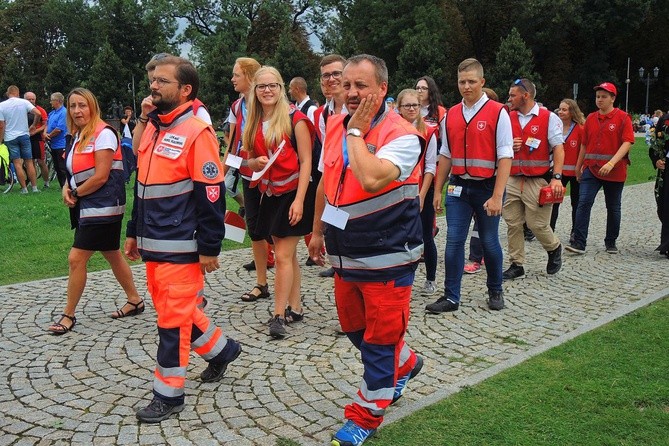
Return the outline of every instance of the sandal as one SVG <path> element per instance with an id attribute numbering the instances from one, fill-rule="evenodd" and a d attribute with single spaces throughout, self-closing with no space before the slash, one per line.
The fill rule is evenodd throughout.
<path id="1" fill-rule="evenodd" d="M 57 335 L 62 335 L 72 330 L 77 323 L 76 317 L 65 314 L 61 314 L 61 318 L 58 322 L 54 322 L 48 329 L 52 334 Z M 72 323 L 69 327 L 62 324 L 65 318 L 70 319 Z"/>
<path id="2" fill-rule="evenodd" d="M 269 298 L 270 296 L 267 284 L 263 285 L 258 284 L 249 292 L 245 293 L 241 296 L 241 300 L 245 302 L 252 302 L 262 298 Z M 253 290 L 258 289 L 261 293 L 257 295 L 253 294 Z"/>
<path id="3" fill-rule="evenodd" d="M 124 305 L 130 305 L 134 307 L 134 308 L 126 313 L 122 312 L 122 308 L 117 309 L 111 316 L 114 319 L 122 318 L 126 317 L 135 316 L 140 314 L 144 312 L 145 308 L 144 300 L 142 298 L 138 303 L 134 303 L 127 301 Z"/>

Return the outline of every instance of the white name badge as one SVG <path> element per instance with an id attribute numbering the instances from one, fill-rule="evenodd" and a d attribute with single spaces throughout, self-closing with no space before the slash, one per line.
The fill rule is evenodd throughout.
<path id="1" fill-rule="evenodd" d="M 161 142 L 163 143 L 172 145 L 178 147 L 184 147 L 187 138 L 183 136 L 178 135 L 169 133 L 167 133 L 163 138 Z"/>
<path id="2" fill-rule="evenodd" d="M 327 203 L 326 203 L 321 220 L 324 222 L 343 230 L 345 229 L 349 216 L 347 212 L 340 209 Z"/>
<path id="3" fill-rule="evenodd" d="M 87 144 L 81 152 L 82 153 L 92 153 L 94 150 L 94 146 L 93 144 L 89 144 L 88 146 Z"/>
<path id="4" fill-rule="evenodd" d="M 183 150 L 167 146 L 161 144 L 154 149 L 154 153 L 159 156 L 173 160 L 178 158 L 182 154 Z"/>
<path id="5" fill-rule="evenodd" d="M 448 185 L 447 190 L 447 195 L 456 197 L 460 197 L 462 192 L 462 186 Z"/>
<path id="6" fill-rule="evenodd" d="M 230 167 L 237 169 L 239 169 L 243 160 L 243 158 L 239 156 L 235 155 L 229 153 L 226 159 L 226 163 L 225 164 Z"/>
<path id="7" fill-rule="evenodd" d="M 532 137 L 528 137 L 526 144 L 528 146 L 532 149 L 531 151 L 536 149 L 540 146 L 541 140 Z"/>

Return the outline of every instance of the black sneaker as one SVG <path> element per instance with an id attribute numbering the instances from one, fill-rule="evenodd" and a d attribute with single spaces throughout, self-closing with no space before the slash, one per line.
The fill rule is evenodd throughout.
<path id="1" fill-rule="evenodd" d="M 567 251 L 578 254 L 583 254 L 587 251 L 585 251 L 585 247 L 581 245 L 576 242 L 573 242 L 568 245 L 565 248 Z"/>
<path id="2" fill-rule="evenodd" d="M 279 315 L 275 315 L 269 322 L 269 333 L 272 338 L 277 339 L 281 339 L 287 335 L 287 331 L 285 327 L 286 323 L 285 319 Z"/>
<path id="3" fill-rule="evenodd" d="M 459 307 L 459 303 L 453 302 L 442 295 L 436 302 L 426 305 L 425 310 L 430 313 L 435 314 L 439 314 L 445 312 L 450 312 L 457 311 Z"/>
<path id="4" fill-rule="evenodd" d="M 546 268 L 547 274 L 551 275 L 556 273 L 560 271 L 562 264 L 562 245 L 560 244 L 555 250 L 548 252 L 548 260 Z"/>
<path id="5" fill-rule="evenodd" d="M 335 272 L 333 268 L 332 267 L 328 269 L 320 272 L 319 273 L 318 275 L 321 277 L 334 277 Z"/>
<path id="6" fill-rule="evenodd" d="M 524 237 L 525 241 L 530 242 L 534 240 L 536 238 L 532 231 L 529 228 L 525 227 L 524 230 Z"/>
<path id="7" fill-rule="evenodd" d="M 299 322 L 303 320 L 304 318 L 304 309 L 299 313 L 294 312 L 290 306 L 288 306 L 285 311 L 284 316 L 287 325 L 288 324 L 295 322 Z"/>
<path id="8" fill-rule="evenodd" d="M 497 311 L 504 309 L 504 304 L 503 291 L 494 291 L 488 290 L 488 296 L 487 302 L 489 309 Z"/>
<path id="9" fill-rule="evenodd" d="M 510 267 L 505 271 L 503 273 L 503 280 L 511 280 L 521 278 L 525 276 L 524 268 L 522 265 L 518 265 L 513 262 Z"/>
<path id="10" fill-rule="evenodd" d="M 150 404 L 146 407 L 137 411 L 136 414 L 136 418 L 140 421 L 146 423 L 157 423 L 168 418 L 173 414 L 181 412 L 184 408 L 184 404 L 176 405 L 171 405 L 155 397 L 154 397 Z"/>
<path id="11" fill-rule="evenodd" d="M 606 242 L 605 245 L 606 252 L 610 254 L 618 254 L 619 252 L 615 242 Z"/>
<path id="12" fill-rule="evenodd" d="M 201 381 L 206 383 L 218 381 L 223 378 L 223 377 L 228 365 L 236 359 L 238 358 L 242 351 L 242 347 L 240 343 L 232 339 L 228 339 L 228 343 L 229 342 L 236 344 L 235 352 L 229 360 L 219 363 L 215 363 L 212 361 L 209 362 L 207 368 L 201 373 L 200 377 Z"/>
<path id="13" fill-rule="evenodd" d="M 308 266 L 313 266 L 317 265 L 315 261 L 309 256 L 308 255 L 306 262 L 305 260 L 305 265 Z"/>
<path id="14" fill-rule="evenodd" d="M 254 260 L 252 260 L 252 261 L 248 263 L 243 265 L 243 268 L 247 270 L 248 271 L 255 271 L 256 269 Z"/>

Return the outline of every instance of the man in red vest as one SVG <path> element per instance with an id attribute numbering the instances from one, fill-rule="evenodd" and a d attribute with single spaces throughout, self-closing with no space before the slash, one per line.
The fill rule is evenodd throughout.
<path id="1" fill-rule="evenodd" d="M 617 90 L 614 84 L 605 82 L 593 88 L 596 92 L 596 105 L 599 110 L 588 115 L 584 128 L 583 140 L 576 166 L 576 175 L 580 183 L 579 202 L 576 213 L 574 232 L 574 242 L 565 248 L 574 253 L 581 254 L 585 253 L 591 211 L 596 195 L 601 187 L 604 191 L 607 213 L 605 248 L 607 253 L 614 254 L 619 253 L 616 243 L 620 230 L 622 189 L 627 176 L 628 154 L 634 139 L 632 123 L 628 114 L 614 106 Z"/>
<path id="2" fill-rule="evenodd" d="M 555 274 L 561 269 L 562 263 L 561 257 L 562 247 L 550 226 L 551 206 L 539 206 L 538 200 L 541 189 L 549 184 L 556 199 L 564 195 L 561 181 L 564 158 L 562 123 L 558 116 L 535 102 L 536 89 L 533 83 L 526 78 L 516 80 L 510 88 L 508 101 L 514 141 L 513 145 L 514 155 L 502 215 L 508 226 L 508 248 L 511 265 L 503 274 L 503 280 L 509 280 L 523 277 L 525 273 L 523 264 L 525 260 L 524 245 L 525 241 L 523 224 L 526 224 L 548 253 L 547 274 Z"/>
<path id="3" fill-rule="evenodd" d="M 364 368 L 363 382 L 352 403 L 345 407 L 346 424 L 332 437 L 332 444 L 338 446 L 360 445 L 373 434 L 383 420 L 386 409 L 401 397 L 409 380 L 421 370 L 423 362 L 405 343 L 404 338 L 408 324 L 412 284 L 422 249 L 422 229 L 420 221 L 418 192 L 421 154 L 425 142 L 412 125 L 387 108 L 384 101 L 388 84 L 388 72 L 384 61 L 374 56 L 361 55 L 350 58 L 340 74 L 346 95 L 347 115 L 337 114 L 329 116 L 320 165 L 323 174 L 318 188 L 312 240 L 309 247 L 310 257 L 320 265 L 324 262 L 322 251 L 324 234 L 330 261 L 336 272 L 334 289 L 338 315 L 342 329 L 360 352 Z"/>

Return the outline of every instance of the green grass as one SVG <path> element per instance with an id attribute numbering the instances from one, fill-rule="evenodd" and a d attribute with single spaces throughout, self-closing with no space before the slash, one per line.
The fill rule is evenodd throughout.
<path id="1" fill-rule="evenodd" d="M 652 446 L 669 445 L 669 330 L 669 299 L 665 299 L 566 343 L 423 410 L 419 411 L 396 423 L 383 427 L 369 444 L 373 446 L 430 445 L 533 445 L 617 445 Z"/>
<path id="2" fill-rule="evenodd" d="M 39 194 L 20 195 L 17 184 L 9 194 L 0 195 L 0 232 L 2 240 L 2 268 L 0 268 L 0 285 L 23 282 L 53 277 L 67 276 L 68 272 L 68 254 L 72 244 L 74 232 L 70 227 L 69 212 L 67 207 L 63 205 L 60 191 L 56 181 L 55 185 Z M 88 266 L 88 271 L 97 271 L 110 268 L 108 264 L 100 254 L 96 253 L 90 260 Z M 133 198 L 133 188 L 128 184 L 126 215 L 121 236 L 121 249 L 125 239 L 125 222 L 131 211 Z M 250 246 L 250 241 L 247 236 L 245 243 L 241 244 L 227 240 L 223 241 L 223 249 L 237 249 Z M 227 208 L 235 211 L 239 208 L 235 201 L 227 197 Z M 42 186 L 41 178 L 37 185 Z"/>

